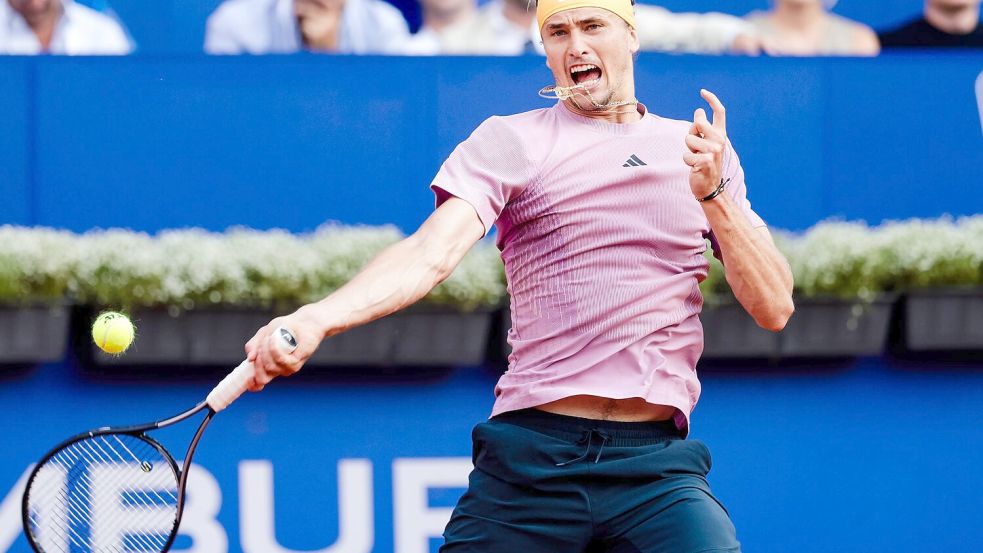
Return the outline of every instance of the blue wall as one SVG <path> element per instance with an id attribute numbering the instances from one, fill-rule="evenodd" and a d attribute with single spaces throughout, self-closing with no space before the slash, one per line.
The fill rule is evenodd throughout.
<path id="1" fill-rule="evenodd" d="M 123 226 L 143 230 L 195 225 L 221 230 L 232 224 L 310 230 L 326 220 L 377 224 L 393 222 L 412 231 L 433 206 L 428 184 L 446 156 L 483 118 L 550 105 L 534 93 L 550 79 L 539 58 L 480 58 L 418 59 L 300 55 L 291 57 L 234 58 L 0 59 L 5 132 L 0 137 L 0 176 L 7 201 L 0 208 L 0 220 L 84 230 L 96 226 Z M 974 86 L 983 64 L 983 53 L 936 57 L 918 54 L 863 60 L 709 58 L 645 55 L 639 60 L 638 95 L 654 113 L 684 119 L 700 104 L 699 87 L 714 89 L 727 105 L 731 139 L 744 160 L 753 204 L 772 226 L 801 230 L 830 215 L 879 223 L 883 219 L 983 213 L 983 196 L 977 192 L 983 137 Z"/>
<path id="2" fill-rule="evenodd" d="M 708 441 L 715 460 L 710 482 L 733 516 L 746 551 L 760 553 L 920 553 L 983 550 L 979 521 L 983 486 L 983 434 L 980 430 L 983 381 L 981 369 L 926 363 L 911 365 L 870 359 L 851 364 L 743 371 L 732 367 L 701 370 L 705 393 L 694 415 L 693 436 Z M 407 539 L 394 549 L 394 525 L 414 525 L 423 510 L 450 507 L 462 488 L 434 485 L 423 507 L 394 515 L 394 460 L 407 458 L 427 463 L 451 460 L 467 469 L 471 426 L 489 413 L 495 376 L 490 370 L 474 367 L 413 377 L 343 377 L 311 369 L 272 385 L 260 395 L 248 395 L 216 418 L 200 447 L 198 475 L 213 474 L 220 493 L 201 485 L 192 489 L 192 501 L 216 500 L 216 516 L 186 515 L 186 525 L 217 519 L 231 551 L 241 551 L 242 505 L 257 508 L 257 481 L 240 484 L 238 474 L 248 461 L 267 461 L 273 465 L 276 535 L 282 546 L 301 551 L 326 547 L 339 537 L 338 462 L 344 459 L 368 459 L 371 463 L 372 519 L 359 518 L 354 506 L 344 507 L 357 521 L 344 530 L 353 533 L 374 523 L 372 548 L 337 550 L 333 553 L 426 552 L 427 538 Z M 84 374 L 68 365 L 47 365 L 27 374 L 0 379 L 6 436 L 0 468 L 0 551 L 27 552 L 22 536 L 7 548 L 19 529 L 19 496 L 8 491 L 42 452 L 69 433 L 109 423 L 153 419 L 197 402 L 215 380 L 176 375 L 146 380 L 116 380 Z M 180 452 L 193 429 L 186 426 L 163 432 L 163 442 Z M 222 553 L 225 549 L 199 539 L 195 553 Z M 445 467 L 435 466 L 428 474 L 447 477 Z M 347 486 L 359 490 L 359 480 L 349 476 Z M 457 485 L 466 483 L 466 474 L 458 470 Z"/>

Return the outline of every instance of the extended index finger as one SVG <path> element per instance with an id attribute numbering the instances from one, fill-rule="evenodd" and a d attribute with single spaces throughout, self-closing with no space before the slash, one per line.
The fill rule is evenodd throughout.
<path id="1" fill-rule="evenodd" d="M 708 103 L 711 107 L 713 112 L 713 119 L 712 126 L 726 136 L 726 111 L 723 105 L 717 96 L 713 93 L 705 89 L 701 89 L 701 95 Z"/>

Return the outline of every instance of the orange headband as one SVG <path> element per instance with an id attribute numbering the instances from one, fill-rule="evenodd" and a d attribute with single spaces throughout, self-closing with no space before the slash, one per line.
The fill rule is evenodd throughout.
<path id="1" fill-rule="evenodd" d="M 633 4 L 632 0 L 539 0 L 537 7 L 537 17 L 540 31 L 548 19 L 557 12 L 586 7 L 594 7 L 608 10 L 619 16 L 628 23 L 631 28 L 636 28 Z"/>

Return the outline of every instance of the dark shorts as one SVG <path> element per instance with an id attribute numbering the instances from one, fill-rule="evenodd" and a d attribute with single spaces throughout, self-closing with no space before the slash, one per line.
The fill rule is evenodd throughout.
<path id="1" fill-rule="evenodd" d="M 440 553 L 677 553 L 740 552 L 734 527 L 724 507 L 713 497 L 706 479 L 712 461 L 703 442 L 681 438 L 672 421 L 643 423 L 600 421 L 557 415 L 529 409 L 501 415 L 476 426 L 473 432 L 473 457 L 475 468 L 469 478 L 469 489 L 459 502 L 444 533 L 445 542 Z"/>

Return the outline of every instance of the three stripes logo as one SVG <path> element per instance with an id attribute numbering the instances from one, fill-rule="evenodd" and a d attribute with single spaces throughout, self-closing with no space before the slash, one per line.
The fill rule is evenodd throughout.
<path id="1" fill-rule="evenodd" d="M 635 167 L 648 165 L 644 162 L 633 153 L 623 165 L 623 167 Z"/>

